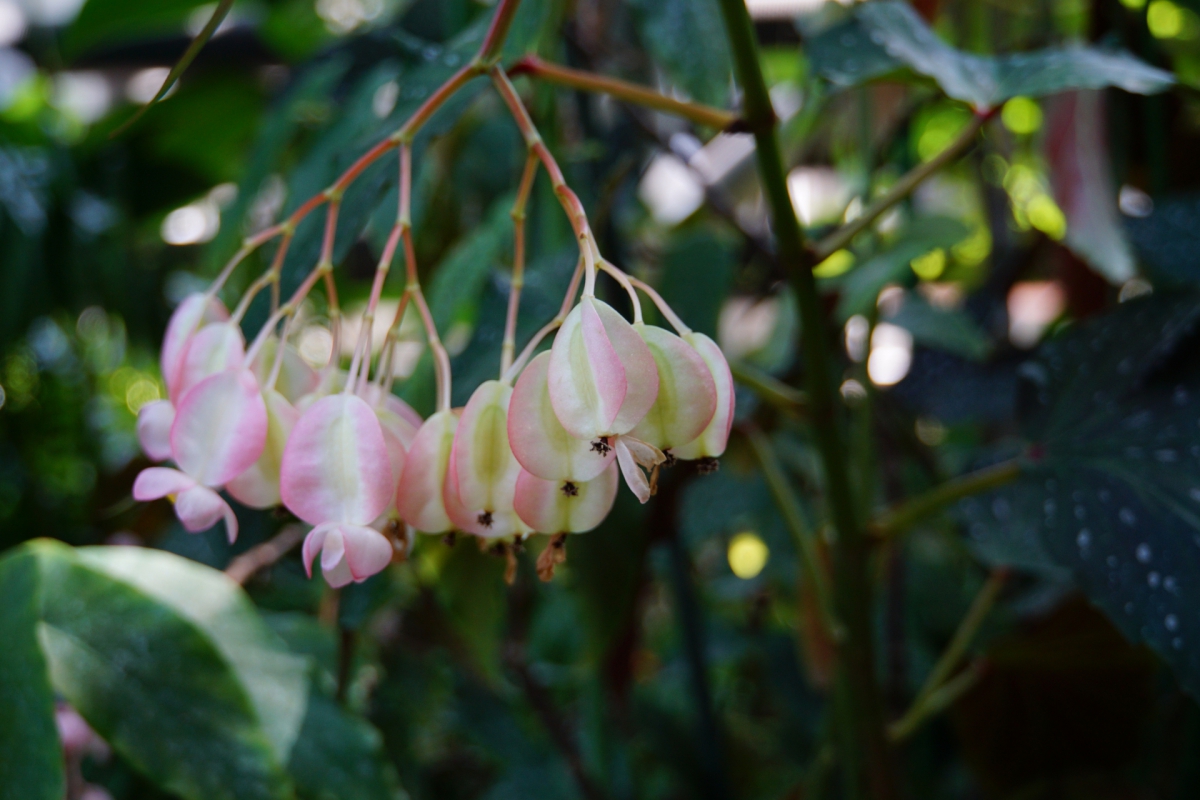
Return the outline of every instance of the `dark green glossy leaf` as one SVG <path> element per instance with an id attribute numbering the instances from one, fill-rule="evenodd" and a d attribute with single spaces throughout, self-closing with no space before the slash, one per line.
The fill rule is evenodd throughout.
<path id="1" fill-rule="evenodd" d="M 942 350 L 976 362 L 986 358 L 992 350 L 992 345 L 983 332 L 967 314 L 960 310 L 935 307 L 916 292 L 908 292 L 898 311 L 885 320 L 909 331 L 918 345 Z"/>
<path id="2" fill-rule="evenodd" d="M 717 334 L 718 315 L 732 285 L 738 252 L 736 242 L 729 237 L 718 235 L 709 230 L 686 232 L 672 240 L 662 256 L 663 275 L 658 288 L 672 309 L 693 329 L 715 338 Z"/>
<path id="3" fill-rule="evenodd" d="M 1015 96 L 1044 96 L 1072 89 L 1116 87 L 1134 93 L 1151 94 L 1163 91 L 1174 83 L 1174 78 L 1168 73 L 1142 62 L 1128 53 L 1076 46 L 1057 47 L 1024 53 L 983 56 L 960 51 L 943 41 L 907 3 L 888 0 L 861 5 L 856 12 L 861 27 L 845 22 L 818 37 L 817 70 L 835 83 L 850 85 L 893 71 L 900 64 L 935 80 L 947 95 L 980 108 L 992 108 Z"/>
<path id="4" fill-rule="evenodd" d="M 1147 217 L 1126 219 L 1125 224 L 1146 270 L 1154 280 L 1170 284 L 1194 285 L 1200 282 L 1200 195 L 1193 194 L 1166 198 L 1156 202 L 1153 210 Z"/>
<path id="5" fill-rule="evenodd" d="M 1200 298 L 1191 293 L 1132 301 L 1111 314 L 1049 343 L 1022 370 L 1029 407 L 1023 428 L 1030 443 L 1029 467 L 1018 482 L 998 492 L 963 503 L 972 538 L 987 559 L 1047 571 L 1067 571 L 1129 638 L 1153 646 L 1191 691 L 1200 692 L 1200 618 L 1195 613 L 1196 587 L 1200 585 L 1200 431 L 1196 399 L 1200 394 L 1200 361 L 1195 354 L 1195 328 L 1200 316 Z"/>
<path id="6" fill-rule="evenodd" d="M 18 552 L 0 560 L 0 639 L 0 729 L 0 781 L 6 796 L 28 800 L 61 800 L 64 794 L 63 758 L 54 719 L 54 694 L 50 684 L 45 659 L 39 647 L 37 636 L 39 575 L 35 558 L 27 552 Z"/>
<path id="7" fill-rule="evenodd" d="M 715 0 L 634 0 L 635 14 L 643 44 L 677 84 L 695 100 L 712 105 L 724 105 L 728 98 L 731 74 L 731 63 L 719 9 Z"/>
<path id="8" fill-rule="evenodd" d="M 290 654 L 265 626 L 237 585 L 220 573 L 166 553 L 140 548 L 109 547 L 72 549 L 42 539 L 27 548 L 38 560 L 42 583 L 40 639 L 49 664 L 52 683 L 102 737 L 156 784 L 186 798 L 290 798 L 292 791 L 282 769 L 303 719 L 307 689 L 307 662 Z"/>
<path id="9" fill-rule="evenodd" d="M 331 698 L 315 690 L 309 696 L 303 725 L 291 753 L 288 769 L 296 784 L 298 797 L 314 800 L 392 800 L 404 796 L 383 756 L 381 739 L 377 730 L 364 720 L 344 710 Z"/>

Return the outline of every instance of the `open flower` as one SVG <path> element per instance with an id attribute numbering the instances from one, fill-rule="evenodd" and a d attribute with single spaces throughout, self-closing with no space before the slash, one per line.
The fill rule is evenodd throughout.
<path id="1" fill-rule="evenodd" d="M 694 348 L 705 363 L 713 378 L 716 392 L 716 410 L 711 420 L 699 436 L 686 444 L 672 448 L 672 456 L 686 460 L 720 457 L 725 450 L 734 419 L 735 403 L 734 382 L 728 362 L 717 344 L 710 338 L 702 333 L 690 332 L 682 338 Z"/>
<path id="2" fill-rule="evenodd" d="M 513 389 L 501 381 L 491 380 L 481 384 L 472 395 L 462 413 L 456 429 L 444 487 L 444 498 L 447 514 L 456 527 L 465 532 L 488 538 L 498 538 L 529 532 L 512 507 L 520 465 L 510 449 L 507 416 Z"/>
<path id="3" fill-rule="evenodd" d="M 136 500 L 146 501 L 167 497 L 173 498 L 176 514 L 187 530 L 196 532 L 207 529 L 224 517 L 230 542 L 236 538 L 238 528 L 236 518 L 231 509 L 215 490 L 242 473 L 256 462 L 263 450 L 268 426 L 266 409 L 256 379 L 248 370 L 233 369 L 218 373 L 203 380 L 184 396 L 175 415 L 170 434 L 171 455 L 180 469 L 154 467 L 141 471 L 132 490 Z"/>
<path id="4" fill-rule="evenodd" d="M 391 560 L 393 548 L 386 536 L 368 526 L 390 505 L 394 484 L 383 432 L 374 411 L 362 398 L 344 393 L 323 398 L 312 405 L 296 423 L 283 454 L 280 487 L 283 504 L 305 522 L 314 525 L 303 545 L 303 560 L 310 576 L 315 553 L 322 552 L 321 567 L 328 583 L 336 588 L 353 581 L 359 582 L 384 569 Z"/>
<path id="5" fill-rule="evenodd" d="M 416 530 L 427 533 L 440 533 L 452 530 L 454 526 L 447 513 L 444 498 L 445 483 L 458 420 L 458 411 L 448 409 L 433 414 L 421 425 L 407 453 L 403 473 L 399 481 L 396 497 L 396 507 L 402 519 Z"/>
<path id="6" fill-rule="evenodd" d="M 514 506 L 521 519 L 535 531 L 549 534 L 585 532 L 598 526 L 611 510 L 618 486 L 617 468 L 610 459 L 607 467 L 597 477 L 585 482 L 543 480 L 523 469 L 517 479 Z"/>

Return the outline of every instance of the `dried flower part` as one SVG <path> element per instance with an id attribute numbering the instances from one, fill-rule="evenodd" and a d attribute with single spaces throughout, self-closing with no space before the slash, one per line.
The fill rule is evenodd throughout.
<path id="1" fill-rule="evenodd" d="M 237 519 L 229 505 L 212 489 L 199 484 L 191 477 L 177 470 L 160 467 L 151 467 L 140 472 L 133 486 L 133 497 L 140 502 L 146 502 L 166 497 L 173 500 L 176 515 L 187 531 L 194 533 L 207 530 L 224 518 L 229 542 L 235 541 L 238 533 Z"/>
<path id="2" fill-rule="evenodd" d="M 510 448 L 507 419 L 513 389 L 501 381 L 491 380 L 483 383 L 476 389 L 463 411 L 457 426 L 444 489 L 447 512 L 452 522 L 461 530 L 488 538 L 502 537 L 527 532 L 513 509 L 513 499 L 517 478 L 521 468 Z"/>
<path id="3" fill-rule="evenodd" d="M 321 569 L 327 581 L 332 588 L 339 588 L 353 582 L 361 582 L 386 568 L 392 559 L 393 546 L 386 536 L 373 528 L 357 525 L 333 522 L 316 526 L 307 536 L 301 551 L 307 574 L 311 577 L 312 565 L 317 553 L 321 552 Z"/>
<path id="4" fill-rule="evenodd" d="M 240 328 L 235 324 L 228 322 L 219 322 L 205 325 L 188 340 L 176 383 L 176 393 L 169 398 L 178 405 L 191 388 L 206 378 L 219 372 L 242 368 L 244 359 L 245 343 Z"/>
<path id="5" fill-rule="evenodd" d="M 645 341 L 655 361 L 659 380 L 658 393 L 654 403 L 644 417 L 631 432 L 632 436 L 662 450 L 678 447 L 696 439 L 711 422 L 717 407 L 717 392 L 712 373 L 696 349 L 671 332 L 657 326 L 635 325 L 636 329 Z"/>
<path id="6" fill-rule="evenodd" d="M 665 455 L 654 446 L 630 436 L 622 436 L 615 439 L 614 447 L 618 464 L 626 483 L 641 503 L 645 504 L 656 491 L 657 468 L 666 460 Z"/>
<path id="7" fill-rule="evenodd" d="M 604 471 L 616 456 L 610 448 L 596 448 L 591 442 L 573 437 L 560 423 L 554 411 L 549 392 L 548 373 L 551 355 L 547 352 L 538 355 L 524 369 L 513 390 L 508 413 L 508 439 L 516 459 L 525 470 L 544 480 L 565 480 L 580 483 L 591 480 Z"/>
<path id="8" fill-rule="evenodd" d="M 551 537 L 545 548 L 539 556 L 536 563 L 536 567 L 539 578 L 544 582 L 548 582 L 553 579 L 557 566 L 566 562 L 567 558 L 566 549 L 566 533 L 560 533 Z"/>
<path id="9" fill-rule="evenodd" d="M 267 430 L 264 448 L 258 459 L 253 465 L 226 484 L 228 493 L 241 503 L 251 508 L 264 509 L 276 506 L 282 502 L 280 490 L 280 479 L 283 456 L 291 433 L 301 415 L 282 394 L 272 389 L 262 391 L 267 414 Z"/>
<path id="10" fill-rule="evenodd" d="M 608 466 L 600 475 L 586 482 L 544 480 L 522 469 L 517 481 L 514 506 L 519 516 L 530 528 L 540 533 L 579 533 L 594 529 L 603 521 L 610 511 L 615 500 L 619 479 L 616 465 L 610 460 Z"/>
<path id="11" fill-rule="evenodd" d="M 246 369 L 231 369 L 207 377 L 187 392 L 178 406 L 170 435 L 172 455 L 180 470 L 204 486 L 219 487 L 236 477 L 256 462 L 264 449 L 268 424 L 266 407 L 253 374 Z"/>
<path id="12" fill-rule="evenodd" d="M 316 401 L 297 421 L 284 451 L 281 473 L 281 495 L 285 506 L 303 520 L 311 524 L 338 523 L 363 527 L 373 522 L 391 503 L 394 484 L 383 432 L 377 418 L 369 405 L 359 397 L 339 393 Z"/>
<path id="13" fill-rule="evenodd" d="M 642 419 L 653 403 L 658 391 L 658 376 L 653 357 L 633 326 L 608 305 L 586 295 L 567 317 L 554 339 L 548 371 L 549 391 L 553 408 L 561 424 L 574 437 L 586 440 L 628 432 Z"/>
<path id="14" fill-rule="evenodd" d="M 676 458 L 688 460 L 719 457 L 725 451 L 735 415 L 735 394 L 733 377 L 727 360 L 717 344 L 710 338 L 702 333 L 692 332 L 682 338 L 693 347 L 705 363 L 714 380 L 716 392 L 716 410 L 711 420 L 699 436 L 686 444 L 672 448 L 672 453 Z"/>
<path id="15" fill-rule="evenodd" d="M 407 453 L 404 470 L 399 482 L 396 498 L 396 506 L 400 515 L 408 524 L 425 533 L 439 533 L 449 531 L 454 527 L 447 513 L 443 496 L 448 467 L 458 421 L 458 411 L 445 410 L 433 414 L 421 425 Z"/>
<path id="16" fill-rule="evenodd" d="M 201 327 L 213 322 L 225 322 L 230 315 L 218 298 L 199 293 L 190 295 L 182 301 L 172 314 L 165 334 L 160 357 L 161 372 L 170 398 L 175 401 L 182 392 L 179 383 L 187 348 L 191 339 Z"/>
<path id="17" fill-rule="evenodd" d="M 175 406 L 168 400 L 156 400 L 144 405 L 139 409 L 137 423 L 137 435 L 143 451 L 148 458 L 157 462 L 165 461 L 171 457 L 170 432 L 175 416 Z"/>
<path id="18" fill-rule="evenodd" d="M 274 387 L 288 402 L 294 404 L 301 398 L 315 391 L 320 383 L 320 375 L 303 358 L 297 349 L 290 344 L 285 343 L 280 362 L 280 368 Z M 270 336 L 263 343 L 250 366 L 255 373 L 261 385 L 265 386 L 273 369 L 280 345 L 278 337 Z"/>

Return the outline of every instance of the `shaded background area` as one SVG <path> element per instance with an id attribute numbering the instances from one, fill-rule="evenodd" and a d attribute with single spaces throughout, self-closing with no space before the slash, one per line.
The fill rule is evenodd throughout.
<path id="1" fill-rule="evenodd" d="M 43 535 L 75 545 L 118 543 L 160 548 L 220 569 L 287 521 L 239 508 L 243 535 L 231 548 L 219 530 L 187 535 L 164 503 L 135 505 L 128 492 L 142 460 L 133 431 L 138 407 L 164 394 L 156 351 L 172 306 L 211 277 L 242 239 L 301 203 L 399 123 L 472 52 L 491 7 L 475 0 L 291 0 L 239 3 L 173 93 L 124 135 L 109 136 L 155 90 L 213 6 L 179 0 L 0 0 L 0 549 Z M 569 539 L 569 559 L 552 584 L 538 583 L 529 552 L 506 587 L 503 561 L 467 543 L 421 538 L 409 562 L 334 596 L 290 555 L 246 586 L 268 623 L 296 652 L 313 657 L 327 688 L 378 731 L 388 785 L 344 784 L 341 795 L 300 779 L 300 796 L 440 798 L 797 798 L 823 796 L 830 644 L 819 636 L 793 539 L 744 432 L 765 430 L 812 526 L 822 510 L 818 462 L 797 409 L 738 386 L 738 429 L 716 475 L 677 468 L 645 508 L 624 493 L 600 530 Z M 1147 97 L 1107 90 L 1008 100 L 970 154 L 936 175 L 866 238 L 817 267 L 837 341 L 856 469 L 871 508 L 882 508 L 1019 447 L 1020 415 L 1031 405 L 1020 370 L 1040 343 L 1139 296 L 1184 291 L 1200 278 L 1200 4 L 1189 0 L 923 0 L 912 4 L 950 44 L 983 55 L 1082 41 L 1123 48 L 1178 76 L 1171 92 Z M 878 652 L 891 717 L 901 716 L 996 563 L 1019 566 L 970 651 L 978 683 L 901 747 L 908 796 L 926 798 L 1186 798 L 1200 794 L 1200 711 L 1156 654 L 1133 644 L 1021 535 L 1049 500 L 1019 494 L 990 497 L 920 526 L 878 558 Z M 539 126 L 586 205 L 607 257 L 658 286 L 675 309 L 752 375 L 799 383 L 796 308 L 774 260 L 748 134 L 721 134 L 605 98 L 523 83 Z M 856 40 L 849 5 L 815 0 L 750 0 L 783 139 L 795 212 L 817 234 L 853 216 L 908 169 L 937 155 L 971 119 L 971 110 Z M 522 141 L 494 95 L 479 87 L 440 113 L 417 144 L 414 212 L 417 252 L 435 317 L 453 357 L 456 406 L 497 369 L 512 253 L 510 206 L 523 162 Z M 720 17 L 712 0 L 527 0 L 510 47 L 727 108 L 737 103 Z M 396 204 L 393 155 L 365 174 L 345 202 L 363 236 L 339 238 L 337 280 L 352 332 Z M 541 175 L 530 207 L 530 262 L 519 339 L 554 315 L 574 263 L 572 234 Z M 120 757 L 97 747 L 76 762 L 80 776 L 117 800 L 167 797 Z M 430 357 L 415 340 L 398 354 L 403 396 L 425 414 L 433 407 Z M 293 285 L 315 259 L 315 231 L 301 227 L 283 275 Z M 333 344 L 318 324 L 297 339 L 303 355 L 321 364 Z M 1188 381 L 1191 339 L 1160 379 Z M 230 298 L 268 264 L 269 250 L 238 271 Z M 384 295 L 395 302 L 403 277 L 393 273 Z M 264 309 L 252 306 L 247 326 L 257 331 Z M 1066 395 L 1068 415 L 1091 399 Z M 618 309 L 625 298 L 601 283 Z"/>

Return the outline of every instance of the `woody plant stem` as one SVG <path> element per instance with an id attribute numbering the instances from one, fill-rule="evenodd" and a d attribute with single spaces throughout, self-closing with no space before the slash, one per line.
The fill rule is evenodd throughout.
<path id="1" fill-rule="evenodd" d="M 850 480 L 829 342 L 822 306 L 812 271 L 813 264 L 789 197 L 776 128 L 776 119 L 761 69 L 756 33 L 743 0 L 720 0 L 736 73 L 744 93 L 744 121 L 755 137 L 758 170 L 776 234 L 778 255 L 800 307 L 810 425 L 823 463 L 827 498 L 836 537 L 832 547 L 834 579 L 834 609 L 844 633 L 838 641 L 835 688 L 839 761 L 842 768 L 844 797 L 891 800 L 896 794 L 885 732 L 882 697 L 876 680 L 872 639 L 872 585 L 868 569 L 869 543 Z"/>

